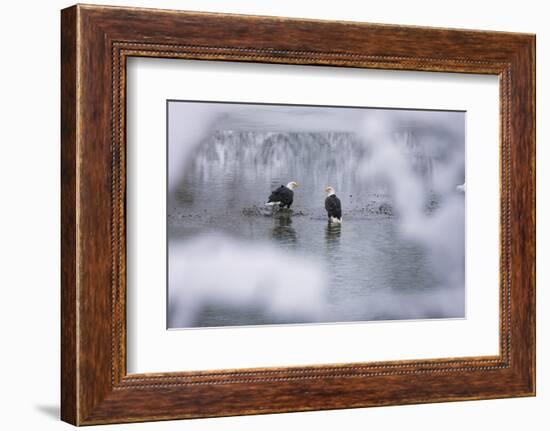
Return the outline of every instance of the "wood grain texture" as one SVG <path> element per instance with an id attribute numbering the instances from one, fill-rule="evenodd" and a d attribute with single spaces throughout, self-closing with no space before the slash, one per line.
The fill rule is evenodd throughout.
<path id="1" fill-rule="evenodd" d="M 373 406 L 535 395 L 535 182 L 534 101 L 535 39 L 534 35 L 245 16 L 80 5 L 62 10 L 62 419 L 76 425 Z M 501 132 L 501 175 L 500 354 L 495 357 L 475 357 L 298 367 L 127 375 L 125 342 L 126 272 L 125 249 L 126 59 L 133 56 L 370 68 L 494 74 L 500 76 Z"/>
<path id="2" fill-rule="evenodd" d="M 77 210 L 76 201 L 76 69 L 77 60 L 76 39 L 77 30 L 76 22 L 76 9 L 72 8 L 62 14 L 61 29 L 61 210 L 61 253 L 62 257 L 61 276 L 61 312 L 62 316 L 61 325 L 61 416 L 63 420 L 72 423 L 77 422 L 77 377 L 78 371 L 76 346 L 77 341 L 76 256 L 76 214 Z"/>

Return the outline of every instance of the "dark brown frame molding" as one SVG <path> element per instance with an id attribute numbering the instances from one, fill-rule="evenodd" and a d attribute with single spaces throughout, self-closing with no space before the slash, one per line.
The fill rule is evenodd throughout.
<path id="1" fill-rule="evenodd" d="M 535 35 L 416 27 L 128 8 L 78 5 L 62 10 L 61 41 L 61 132 L 62 243 L 61 416 L 64 421 L 78 425 L 298 411 L 526 396 L 535 395 Z M 500 348 L 499 356 L 448 358 L 425 360 L 256 369 L 146 374 L 126 374 L 125 267 L 125 135 L 126 59 L 131 56 L 388 69 L 490 74 L 500 76 L 501 173 Z"/>

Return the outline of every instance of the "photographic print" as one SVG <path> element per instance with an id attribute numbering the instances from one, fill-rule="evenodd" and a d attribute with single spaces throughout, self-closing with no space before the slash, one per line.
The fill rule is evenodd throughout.
<path id="1" fill-rule="evenodd" d="M 167 104 L 167 191 L 168 295 L 167 324 L 169 329 L 216 327 L 465 318 L 465 111 L 453 111 L 169 100 Z"/>

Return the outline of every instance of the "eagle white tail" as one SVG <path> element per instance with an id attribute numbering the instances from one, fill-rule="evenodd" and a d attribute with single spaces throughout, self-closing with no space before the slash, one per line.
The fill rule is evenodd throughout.
<path id="1" fill-rule="evenodd" d="M 280 205 L 280 202 L 266 202 L 265 205 L 268 206 Z"/>
<path id="2" fill-rule="evenodd" d="M 333 224 L 342 224 L 342 219 L 339 219 L 335 217 L 330 217 L 330 223 Z"/>

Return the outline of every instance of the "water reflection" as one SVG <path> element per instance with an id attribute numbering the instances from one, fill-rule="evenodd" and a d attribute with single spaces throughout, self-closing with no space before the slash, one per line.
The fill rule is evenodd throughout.
<path id="1" fill-rule="evenodd" d="M 296 232 L 292 225 L 293 222 L 290 213 L 285 212 L 281 212 L 273 216 L 273 228 L 271 232 L 272 238 L 283 244 L 290 245 L 296 245 L 297 241 L 297 237 Z"/>
<path id="2" fill-rule="evenodd" d="M 337 248 L 340 244 L 341 230 L 341 225 L 332 224 L 328 222 L 325 228 L 325 242 L 328 250 Z"/>

